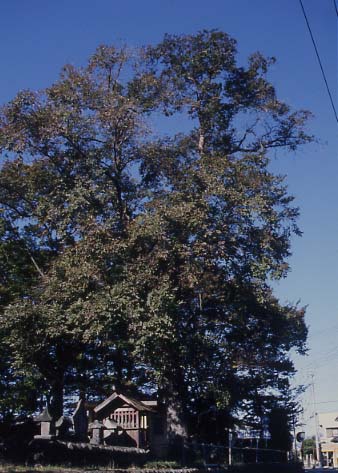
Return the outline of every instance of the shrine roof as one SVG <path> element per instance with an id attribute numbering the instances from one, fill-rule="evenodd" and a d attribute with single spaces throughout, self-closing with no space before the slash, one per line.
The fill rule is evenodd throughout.
<path id="1" fill-rule="evenodd" d="M 119 399 L 125 403 L 131 406 L 137 410 L 138 411 L 143 411 L 154 412 L 154 405 L 151 406 L 144 403 L 143 402 L 116 392 L 114 392 L 114 393 L 94 408 L 94 412 L 97 413 L 106 408 L 115 401 Z"/>

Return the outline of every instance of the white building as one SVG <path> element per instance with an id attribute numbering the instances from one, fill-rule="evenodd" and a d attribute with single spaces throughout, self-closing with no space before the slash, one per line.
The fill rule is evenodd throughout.
<path id="1" fill-rule="evenodd" d="M 329 466 L 338 467 L 338 411 L 333 412 L 325 413 L 318 413 L 319 432 L 321 452 L 322 452 L 324 466 Z"/>

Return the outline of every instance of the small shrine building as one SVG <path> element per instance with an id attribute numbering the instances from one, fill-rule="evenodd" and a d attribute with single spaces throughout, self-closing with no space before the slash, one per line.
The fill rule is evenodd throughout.
<path id="1" fill-rule="evenodd" d="M 115 392 L 94 408 L 90 414 L 91 421 L 96 420 L 100 421 L 104 425 L 108 425 L 109 422 L 118 425 L 118 429 L 117 436 L 124 436 L 124 444 L 128 440 L 129 445 L 138 448 L 150 448 L 153 450 L 162 449 L 167 444 L 164 421 L 163 417 L 158 411 L 157 401 L 145 400 L 140 401 L 117 392 Z"/>

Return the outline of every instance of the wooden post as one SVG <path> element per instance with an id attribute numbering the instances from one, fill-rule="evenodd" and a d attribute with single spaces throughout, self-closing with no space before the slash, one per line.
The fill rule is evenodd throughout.
<path id="1" fill-rule="evenodd" d="M 228 429 L 228 462 L 229 466 L 232 466 L 232 430 L 230 429 Z"/>

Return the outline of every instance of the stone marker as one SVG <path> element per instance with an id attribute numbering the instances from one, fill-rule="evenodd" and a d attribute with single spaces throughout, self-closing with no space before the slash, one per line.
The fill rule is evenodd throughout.
<path id="1" fill-rule="evenodd" d="M 92 432 L 92 436 L 90 440 L 90 444 L 97 445 L 102 444 L 103 438 L 103 434 L 104 426 L 100 421 L 96 420 L 94 422 L 89 425 L 89 428 Z"/>
<path id="2" fill-rule="evenodd" d="M 35 437 L 33 438 L 42 439 L 47 439 L 49 440 L 54 438 L 55 436 L 55 424 L 53 419 L 50 413 L 49 412 L 48 407 L 46 407 L 41 414 L 34 418 L 34 422 L 40 423 L 40 435 L 33 436 Z"/>
<path id="3" fill-rule="evenodd" d="M 67 436 L 69 429 L 70 428 L 72 424 L 71 420 L 67 417 L 62 416 L 56 421 L 55 425 L 56 431 L 56 436 L 59 438 L 63 438 Z"/>
<path id="4" fill-rule="evenodd" d="M 88 437 L 88 421 L 84 400 L 81 399 L 78 403 L 73 415 L 72 418 L 74 428 L 75 436 L 79 439 L 87 439 Z"/>

